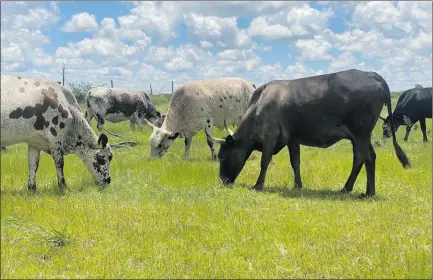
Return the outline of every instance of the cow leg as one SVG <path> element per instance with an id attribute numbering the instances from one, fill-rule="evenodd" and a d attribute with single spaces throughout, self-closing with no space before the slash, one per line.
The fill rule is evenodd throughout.
<path id="1" fill-rule="evenodd" d="M 302 184 L 300 172 L 300 145 L 296 143 L 290 143 L 288 146 L 290 158 L 290 162 L 294 172 L 294 188 L 302 188 Z"/>
<path id="2" fill-rule="evenodd" d="M 136 123 L 139 131 L 142 132 L 143 123 L 141 119 L 137 118 Z"/>
<path id="3" fill-rule="evenodd" d="M 214 148 L 214 143 L 210 138 L 210 137 L 207 136 L 207 143 L 211 151 L 212 160 L 215 161 L 217 158 L 217 154 Z M 212 130 L 208 130 L 208 132 L 209 136 L 212 136 L 213 133 Z"/>
<path id="4" fill-rule="evenodd" d="M 192 136 L 188 137 L 185 137 L 184 143 L 185 143 L 184 157 L 187 158 L 189 158 L 189 154 L 192 142 Z"/>
<path id="5" fill-rule="evenodd" d="M 52 149 L 51 152 L 52 157 L 53 157 L 56 168 L 57 177 L 59 189 L 60 192 L 63 192 L 63 190 L 66 186 L 63 169 L 64 167 L 64 159 L 63 150 L 59 147 L 55 148 L 57 149 Z"/>
<path id="6" fill-rule="evenodd" d="M 266 142 L 262 150 L 261 165 L 261 170 L 258 178 L 256 183 L 254 187 L 255 190 L 263 190 L 266 175 L 267 171 L 270 161 L 272 158 L 275 146 L 275 141 L 271 141 L 267 143 Z"/>
<path id="7" fill-rule="evenodd" d="M 33 192 L 36 191 L 36 173 L 38 169 L 39 162 L 40 156 L 40 150 L 37 149 L 30 146 L 28 146 L 28 165 L 29 173 L 28 190 Z"/>
<path id="8" fill-rule="evenodd" d="M 375 152 L 371 143 L 370 137 L 358 141 L 357 145 L 359 148 L 360 153 L 366 167 L 367 178 L 367 182 L 366 193 L 361 195 L 361 197 L 370 197 L 375 195 L 375 164 L 376 156 Z"/>
<path id="9" fill-rule="evenodd" d="M 131 118 L 130 123 L 130 128 L 132 132 L 135 132 L 135 120 L 132 120 Z"/>
<path id="10" fill-rule="evenodd" d="M 355 141 L 352 141 L 353 149 L 353 160 L 352 169 L 348 179 L 345 184 L 344 188 L 340 191 L 343 193 L 348 193 L 352 191 L 353 189 L 354 184 L 359 174 L 363 164 L 363 160 L 356 145 Z"/>
<path id="11" fill-rule="evenodd" d="M 409 134 L 413 125 L 414 124 L 410 122 L 408 123 L 407 124 L 406 129 L 406 133 L 404 139 L 404 141 L 407 141 L 408 139 Z"/>
<path id="12" fill-rule="evenodd" d="M 423 141 L 426 142 L 428 141 L 427 137 L 426 128 L 425 118 L 423 118 L 419 120 L 421 128 L 423 135 Z"/>

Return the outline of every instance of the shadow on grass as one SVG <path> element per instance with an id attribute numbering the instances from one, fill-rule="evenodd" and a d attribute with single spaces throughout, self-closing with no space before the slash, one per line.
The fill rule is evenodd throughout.
<path id="1" fill-rule="evenodd" d="M 26 186 L 21 189 L 6 190 L 2 189 L 1 192 L 1 196 L 9 196 L 32 197 L 59 197 L 71 194 L 82 193 L 86 191 L 90 188 L 93 188 L 99 191 L 104 191 L 105 188 L 90 183 L 86 183 L 88 184 L 74 186 L 74 188 L 66 187 L 62 193 L 56 184 L 45 186 L 37 187 L 36 191 L 34 192 L 28 190 Z"/>
<path id="2" fill-rule="evenodd" d="M 285 198 L 290 198 L 322 200 L 357 201 L 381 201 L 385 198 L 376 196 L 371 198 L 361 198 L 360 196 L 361 194 L 356 192 L 348 193 L 340 193 L 341 188 L 339 189 L 330 188 L 322 189 L 314 189 L 306 188 L 305 186 L 301 189 L 296 189 L 291 187 L 285 186 L 265 186 L 261 192 L 266 193 L 276 193 Z M 250 189 L 252 191 L 260 192 L 253 189 L 251 185 L 241 183 L 239 184 L 235 184 L 224 186 L 227 188 L 241 187 Z"/>

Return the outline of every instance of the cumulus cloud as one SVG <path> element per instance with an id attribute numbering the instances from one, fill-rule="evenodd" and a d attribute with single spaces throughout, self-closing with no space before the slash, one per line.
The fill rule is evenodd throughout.
<path id="1" fill-rule="evenodd" d="M 301 39 L 296 42 L 295 46 L 301 54 L 299 58 L 312 61 L 328 60 L 331 59 L 330 53 L 332 46 L 324 37 L 320 35 L 316 35 L 313 39 Z"/>
<path id="2" fill-rule="evenodd" d="M 130 15 L 120 16 L 118 20 L 122 29 L 143 29 L 152 36 L 156 36 L 163 40 L 167 40 L 176 35 L 174 31 L 174 26 L 177 18 L 173 12 L 174 6 L 172 3 L 146 1 L 134 3 L 137 6 L 130 10 Z"/>
<path id="3" fill-rule="evenodd" d="M 315 34 L 326 28 L 329 19 L 333 14 L 332 10 L 330 9 L 323 11 L 316 10 L 305 3 L 302 7 L 293 7 L 288 11 L 284 10 L 272 16 L 260 16 L 252 20 L 248 28 L 248 35 L 256 37 L 260 37 L 267 40 L 276 40 L 287 39 L 295 37 L 304 37 L 310 34 Z"/>
<path id="4" fill-rule="evenodd" d="M 203 16 L 193 13 L 189 13 L 184 16 L 184 22 L 188 28 L 193 37 L 200 41 L 206 40 L 207 42 L 214 43 L 220 43 L 220 46 L 232 46 L 243 47 L 251 45 L 251 40 L 246 31 L 238 28 L 236 17 L 223 18 L 214 16 Z"/>
<path id="5" fill-rule="evenodd" d="M 329 67 L 328 72 L 335 72 L 349 69 L 354 68 L 356 68 L 357 59 L 354 57 L 352 53 L 348 52 L 344 52 L 342 53 L 336 57 L 332 58 L 332 60 L 330 63 Z"/>
<path id="6" fill-rule="evenodd" d="M 370 30 L 379 30 L 387 36 L 387 37 L 398 38 L 404 37 L 407 32 L 418 32 L 420 29 L 427 33 L 431 33 L 432 29 L 432 22 L 431 18 L 432 12 L 432 6 L 430 2 L 402 1 L 396 4 L 392 2 L 382 1 L 373 1 L 371 2 L 362 2 L 358 3 L 353 14 L 353 24 L 363 29 Z"/>
<path id="7" fill-rule="evenodd" d="M 98 29 L 98 24 L 96 21 L 95 16 L 86 12 L 76 14 L 72 16 L 72 18 L 65 23 L 62 28 L 62 31 L 67 32 L 89 32 L 94 31 Z"/>
<path id="8" fill-rule="evenodd" d="M 41 29 L 41 28 L 56 24 L 58 22 L 59 18 L 57 14 L 58 10 L 56 3 L 51 4 L 45 3 L 36 2 L 32 3 L 26 2 L 9 2 L 1 1 L 1 8 L 2 12 L 1 19 L 2 30 L 6 28 L 10 28 L 19 29 L 23 28 L 26 29 Z"/>

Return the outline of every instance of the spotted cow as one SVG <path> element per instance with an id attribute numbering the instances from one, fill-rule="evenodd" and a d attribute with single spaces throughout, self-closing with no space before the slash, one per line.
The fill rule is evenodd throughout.
<path id="1" fill-rule="evenodd" d="M 28 189 L 32 191 L 36 191 L 36 174 L 39 164 L 40 150 L 50 154 L 54 160 L 59 188 L 61 192 L 66 185 L 63 171 L 64 163 L 64 155 L 75 154 L 82 160 L 98 184 L 105 185 L 109 184 L 111 180 L 109 168 L 113 155 L 106 134 L 101 134 L 99 139 L 82 115 L 79 105 L 70 91 L 57 83 L 44 80 L 1 75 L 1 147 L 23 142 L 27 143 L 28 149 L 28 166 L 29 170 Z"/>
<path id="2" fill-rule="evenodd" d="M 115 123 L 130 120 L 130 130 L 135 131 L 135 124 L 137 124 L 139 130 L 142 130 L 143 119 L 146 118 L 150 120 L 154 125 L 163 124 L 159 119 L 162 117 L 153 104 L 148 94 L 144 91 L 132 89 L 112 88 L 96 87 L 91 89 L 87 92 L 86 99 L 86 110 L 85 117 L 89 124 L 94 117 L 98 122 L 97 127 L 99 131 L 102 131 L 106 120 Z"/>

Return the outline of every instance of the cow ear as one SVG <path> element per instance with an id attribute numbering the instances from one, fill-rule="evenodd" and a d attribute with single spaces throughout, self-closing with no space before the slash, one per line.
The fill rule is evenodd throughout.
<path id="1" fill-rule="evenodd" d="M 169 135 L 168 139 L 173 140 L 177 138 L 177 137 L 181 134 L 177 132 L 175 133 L 171 133 L 173 134 Z"/>
<path id="2" fill-rule="evenodd" d="M 108 138 L 105 134 L 101 134 L 98 140 L 98 145 L 99 145 L 103 148 L 105 148 L 108 142 Z"/>
<path id="3" fill-rule="evenodd" d="M 225 139 L 227 144 L 229 145 L 233 143 L 234 141 L 234 139 L 232 135 L 228 135 Z"/>

